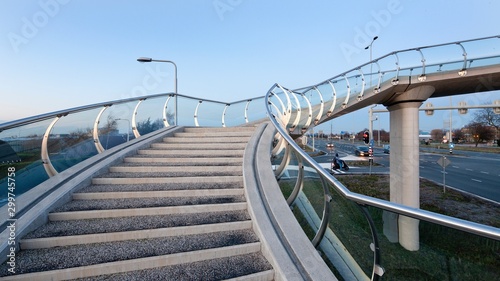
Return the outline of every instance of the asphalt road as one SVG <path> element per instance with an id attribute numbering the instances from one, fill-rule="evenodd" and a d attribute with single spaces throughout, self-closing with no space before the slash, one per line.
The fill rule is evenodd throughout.
<path id="1" fill-rule="evenodd" d="M 454 154 L 447 153 L 447 150 L 440 150 L 422 149 L 420 156 L 420 176 L 442 185 L 444 180 L 447 188 L 455 188 L 493 201 L 500 202 L 500 154 L 482 153 L 463 151 L 454 151 Z M 339 153 L 340 158 L 349 159 L 357 158 L 366 160 L 368 157 L 354 157 L 354 147 L 362 144 L 342 143 L 335 142 L 335 150 L 326 150 L 326 141 L 320 140 L 315 140 L 315 147 L 330 154 L 314 158 L 319 163 L 329 163 L 333 157 L 333 153 Z M 389 173 L 389 154 L 384 154 L 381 148 L 374 148 L 374 161 L 379 166 L 353 167 L 348 171 L 351 173 L 365 173 L 369 172 L 380 173 Z M 444 157 L 451 163 L 444 168 L 438 164 L 438 160 Z M 343 171 L 335 171 L 335 173 L 343 173 Z"/>

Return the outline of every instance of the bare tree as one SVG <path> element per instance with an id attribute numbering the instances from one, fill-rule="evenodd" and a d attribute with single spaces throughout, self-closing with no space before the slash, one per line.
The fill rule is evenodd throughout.
<path id="1" fill-rule="evenodd" d="M 464 132 L 460 129 L 455 129 L 452 131 L 453 141 L 454 142 L 459 142 L 459 140 L 463 140 L 465 137 L 465 136 Z"/>
<path id="2" fill-rule="evenodd" d="M 430 134 L 431 135 L 431 139 L 433 139 L 435 141 L 442 141 L 444 135 L 444 131 L 441 129 L 433 129 Z"/>
<path id="3" fill-rule="evenodd" d="M 480 123 L 495 128 L 496 136 L 498 138 L 500 130 L 500 114 L 496 114 L 492 108 L 485 108 L 479 110 L 474 113 L 473 122 Z"/>
<path id="4" fill-rule="evenodd" d="M 472 122 L 466 126 L 466 128 L 473 139 L 476 147 L 477 147 L 480 142 L 492 140 L 494 137 L 493 127 L 485 125 L 481 123 L 477 122 Z"/>

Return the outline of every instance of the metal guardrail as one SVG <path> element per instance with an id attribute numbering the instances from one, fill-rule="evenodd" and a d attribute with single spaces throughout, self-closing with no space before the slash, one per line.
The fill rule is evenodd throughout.
<path id="1" fill-rule="evenodd" d="M 338 201 L 345 200 L 356 204 L 367 222 L 372 237 L 370 249 L 373 253 L 373 262 L 370 270 L 364 270 L 371 280 L 378 280 L 385 272 L 381 259 L 382 252 L 392 251 L 383 247 L 381 242 L 387 236 L 388 240 L 395 239 L 385 234 L 385 226 L 376 225 L 377 216 L 404 216 L 438 228 L 451 229 L 470 234 L 487 244 L 489 239 L 495 240 L 493 248 L 500 245 L 500 229 L 398 204 L 351 192 L 298 146 L 292 137 L 302 135 L 311 127 L 329 119 L 334 110 L 341 110 L 351 104 L 362 100 L 366 89 L 366 75 L 363 69 L 374 63 L 378 71 L 369 75 L 376 74 L 371 90 L 376 94 L 380 89 L 381 84 L 386 83 L 397 85 L 404 72 L 410 74 L 419 71 L 418 79 L 424 81 L 430 72 L 443 71 L 445 66 L 450 65 L 460 66 L 456 68 L 451 67 L 446 71 L 456 71 L 458 76 L 465 76 L 472 63 L 481 60 L 492 60 L 494 64 L 500 64 L 500 55 L 470 58 L 464 47 L 465 43 L 486 40 L 495 40 L 500 47 L 500 35 L 485 38 L 410 49 L 391 53 L 317 84 L 296 90 L 290 90 L 278 84 L 272 85 L 265 98 L 267 113 L 278 132 L 272 154 L 283 156 L 275 172 L 278 179 L 290 171 L 289 164 L 293 161 L 297 169 L 291 195 L 286 199 L 291 206 L 304 206 L 301 211 L 305 215 L 315 212 L 307 209 L 307 205 L 312 204 L 314 195 L 305 196 L 308 199 L 301 199 L 306 191 L 314 188 L 306 188 L 306 172 L 323 186 L 316 190 L 318 198 L 325 198 L 322 205 L 319 201 L 314 209 L 318 215 L 316 226 L 311 222 L 315 219 L 308 219 L 310 225 L 315 231 L 315 236 L 311 240 L 315 246 L 328 247 L 323 244 L 337 245 L 330 252 L 341 251 L 343 240 L 334 243 L 337 229 L 327 228 L 328 224 L 335 220 L 332 216 L 332 210 L 338 205 Z M 428 65 L 422 50 L 444 47 L 458 46 L 464 59 Z M 416 67 L 400 68 L 399 55 L 405 52 L 418 52 L 422 64 Z M 387 57 L 396 57 L 395 68 L 382 70 L 377 62 Z M 326 86 L 329 90 L 330 100 L 325 103 L 323 93 Z M 356 258 L 351 257 L 351 253 L 345 253 L 344 259 L 354 259 L 355 268 L 359 268 Z M 344 83 L 344 96 L 339 95 L 339 88 L 334 85 Z M 360 85 L 353 87 L 352 79 L 359 79 Z M 384 228 L 384 235 L 376 234 Z M 375 215 L 369 208 L 378 210 Z M 338 195 L 336 200 L 331 192 Z M 499 272 L 488 272 L 494 275 Z M 328 230 L 334 231 L 329 235 Z M 491 258 L 495 259 L 493 252 Z"/>
<path id="2" fill-rule="evenodd" d="M 21 119 L 0 124 L 0 169 L 4 178 L 0 178 L 0 185 L 7 184 L 7 170 L 16 172 L 16 195 L 20 195 L 49 178 L 86 159 L 124 142 L 128 141 L 155 130 L 174 125 L 177 120 L 185 126 L 206 126 L 221 127 L 245 124 L 265 118 L 262 97 L 258 97 L 229 103 L 170 93 L 165 93 L 99 103 L 62 110 Z M 8 201 L 8 189 L 0 189 L 0 206 Z"/>

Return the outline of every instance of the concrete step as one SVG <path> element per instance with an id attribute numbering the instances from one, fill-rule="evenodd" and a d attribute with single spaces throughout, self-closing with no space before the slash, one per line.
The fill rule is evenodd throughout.
<path id="1" fill-rule="evenodd" d="M 148 229 L 142 230 L 118 232 L 112 232 L 92 234 L 53 237 L 42 238 L 24 239 L 20 241 L 20 245 L 21 249 L 35 249 L 59 247 L 74 245 L 88 244 L 121 241 L 141 239 L 145 239 L 165 237 L 190 235 L 199 234 L 250 229 L 251 227 L 251 221 L 242 221 L 240 222 L 234 222 L 211 224 L 207 224 L 191 226 L 184 226 L 165 228 Z"/>
<path id="2" fill-rule="evenodd" d="M 94 219 L 103 218 L 127 217 L 138 216 L 168 215 L 175 214 L 189 214 L 205 212 L 214 212 L 227 211 L 246 210 L 247 206 L 245 202 L 239 202 L 237 203 L 213 204 L 194 205 L 157 207 L 145 208 L 112 209 L 104 210 L 90 210 L 80 211 L 58 212 L 50 213 L 48 217 L 50 221 L 69 220 Z"/>
<path id="3" fill-rule="evenodd" d="M 223 157 L 237 157 L 242 158 L 244 151 L 242 150 L 174 150 L 152 149 L 145 149 L 143 150 L 139 150 L 138 153 L 140 155 L 150 155 L 154 157 L 160 157 L 158 156 L 167 157 L 189 157 L 193 158 L 196 157 L 200 158 L 205 157 L 214 157 L 218 158 Z"/>
<path id="4" fill-rule="evenodd" d="M 244 184 L 243 183 L 243 178 L 240 176 L 219 176 L 215 177 L 158 177 L 128 178 L 108 177 L 93 178 L 91 183 L 96 185 L 101 184 L 117 184 L 121 185 L 130 184 L 191 184 L 189 183 L 198 184 L 212 184 L 216 183 L 225 184 L 232 183 L 240 185 Z"/>
<path id="5" fill-rule="evenodd" d="M 259 252 L 261 247 L 255 236 L 248 230 L 242 231 L 231 231 L 219 233 L 213 233 L 175 237 L 168 237 L 100 243 L 92 244 L 91 249 L 86 245 L 74 245 L 59 247 L 51 249 L 34 249 L 19 253 L 16 257 L 18 275 L 9 276 L 9 280 L 55 280 L 79 278 L 141 269 L 154 268 L 190 262 Z M 43 268 L 43 272 L 38 271 Z"/>
<path id="6" fill-rule="evenodd" d="M 156 149 L 160 148 L 161 149 L 184 150 L 244 150 L 246 146 L 247 142 L 230 142 L 223 145 L 219 142 L 215 142 L 203 143 L 203 145 L 200 145 L 201 142 L 196 141 L 191 143 L 185 142 L 173 142 L 167 141 L 169 142 L 155 143 L 150 146 Z"/>
<path id="7" fill-rule="evenodd" d="M 239 184 L 238 182 L 214 182 L 208 183 L 197 181 L 199 182 L 175 183 L 168 183 L 134 184 L 94 184 L 87 187 L 81 189 L 79 192 L 114 192 L 118 191 L 122 192 L 139 191 L 158 191 L 181 190 L 203 190 L 210 189 L 243 188 L 243 183 Z"/>
<path id="8" fill-rule="evenodd" d="M 174 134 L 174 137 L 183 138 L 190 138 L 195 137 L 193 138 L 208 137 L 234 137 L 249 138 L 253 134 L 254 130 L 239 131 L 227 131 L 223 130 L 225 131 L 193 131 L 178 132 Z"/>
<path id="9" fill-rule="evenodd" d="M 115 166 L 109 168 L 109 173 L 170 173 L 173 177 L 179 174 L 196 175 L 242 175 L 242 166 L 183 166 L 179 167 L 167 166 Z"/>
<path id="10" fill-rule="evenodd" d="M 255 130 L 255 126 L 241 126 L 237 127 L 186 127 L 184 128 L 184 132 L 189 133 L 219 133 L 223 133 L 244 132 L 252 132 L 252 134 Z"/>
<path id="11" fill-rule="evenodd" d="M 72 195 L 72 200 L 48 213 L 48 223 L 22 238 L 20 242 L 21 251 L 16 254 L 16 275 L 9 275 L 7 280 L 58 280 L 69 279 L 94 280 L 166 280 L 181 280 L 189 276 L 189 280 L 274 280 L 274 271 L 261 252 L 261 244 L 253 230 L 243 187 L 242 165 L 244 149 L 254 127 L 242 128 L 185 128 L 185 132 L 164 139 L 164 143 L 153 143 L 150 148 L 138 150 L 137 155 L 125 158 L 123 163 L 109 168 L 109 173 L 92 178 L 92 183 Z M 6 264 L 0 266 L 0 276 L 8 275 Z"/>
<path id="12" fill-rule="evenodd" d="M 188 226 L 216 224 L 223 223 L 249 221 L 250 217 L 246 210 L 225 211 L 181 214 L 173 214 L 166 216 L 160 215 L 128 217 L 93 219 L 55 221 L 50 221 L 35 231 L 25 236 L 24 239 L 31 239 L 78 235 L 95 234 L 113 232 L 121 232 L 160 228 L 168 228 Z"/>
<path id="13" fill-rule="evenodd" d="M 215 166 L 232 165 L 237 165 L 241 166 L 243 162 L 241 158 L 231 157 L 225 157 L 217 158 L 213 157 L 207 158 L 187 158 L 151 157 L 147 157 L 150 155 L 142 155 L 142 157 L 137 156 L 133 157 L 128 157 L 124 159 L 124 163 L 135 163 L 139 165 L 160 165 L 183 166 L 192 165 L 190 166 L 201 165 L 211 165 Z"/>
<path id="14" fill-rule="evenodd" d="M 109 199 L 132 198 L 158 198 L 163 197 L 167 198 L 188 197 L 206 197 L 210 196 L 214 197 L 221 196 L 243 196 L 245 191 L 241 188 L 234 188 L 232 189 L 212 189 L 190 190 L 180 190 L 158 191 L 136 191 L 128 192 L 124 191 L 110 192 L 95 192 L 77 193 L 73 194 L 73 200 L 102 200 Z"/>
<path id="15" fill-rule="evenodd" d="M 196 137 L 168 138 L 164 138 L 163 141 L 165 143 L 195 143 L 199 144 L 216 143 L 247 143 L 249 139 L 249 137 L 230 137 L 222 136 L 214 137 L 210 137 L 198 136 L 200 137 Z"/>

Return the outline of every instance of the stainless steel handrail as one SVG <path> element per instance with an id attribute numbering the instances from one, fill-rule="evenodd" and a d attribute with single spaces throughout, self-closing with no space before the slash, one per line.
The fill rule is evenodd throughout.
<path id="1" fill-rule="evenodd" d="M 292 147 L 295 153 L 299 155 L 322 177 L 328 180 L 329 183 L 333 185 L 338 192 L 346 198 L 359 204 L 371 206 L 410 217 L 426 221 L 453 228 L 500 241 L 500 229 L 476 223 L 455 218 L 419 209 L 414 208 L 375 198 L 356 193 L 350 191 L 315 161 L 306 153 L 299 146 L 279 123 L 276 118 L 270 107 L 267 107 L 267 112 L 270 120 L 279 133 L 282 138 L 284 138 L 288 146 Z M 265 101 L 267 106 L 269 97 L 266 95 Z"/>

